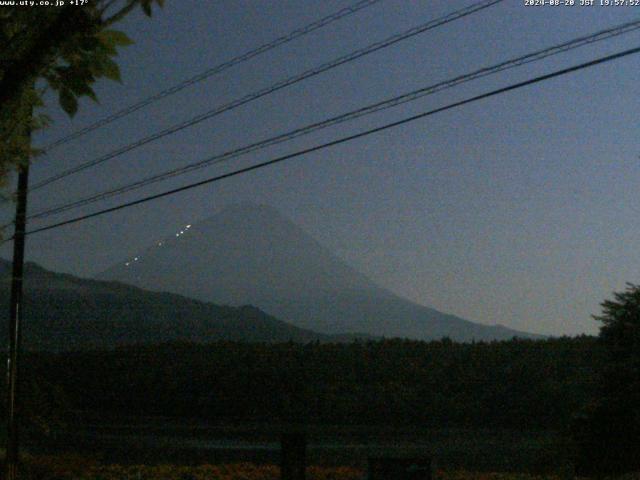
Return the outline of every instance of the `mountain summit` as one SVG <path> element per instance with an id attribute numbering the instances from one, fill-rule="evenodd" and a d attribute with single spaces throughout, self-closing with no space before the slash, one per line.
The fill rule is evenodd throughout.
<path id="1" fill-rule="evenodd" d="M 228 207 L 210 218 L 193 225 L 186 225 L 172 237 L 160 240 L 134 257 L 120 262 L 99 275 L 102 280 L 115 280 L 151 290 L 171 292 L 208 302 L 236 305 L 253 304 L 278 318 L 297 326 L 329 334 L 353 332 L 390 337 L 403 337 L 426 340 L 447 337 L 459 341 L 505 339 L 515 336 L 527 337 L 531 335 L 502 327 L 481 325 L 408 301 L 379 286 L 335 256 L 300 228 L 271 207 L 262 205 L 240 204 Z"/>

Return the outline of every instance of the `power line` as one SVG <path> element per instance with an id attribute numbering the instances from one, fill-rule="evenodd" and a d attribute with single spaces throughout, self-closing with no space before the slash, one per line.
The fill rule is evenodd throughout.
<path id="1" fill-rule="evenodd" d="M 318 122 L 239 148 L 178 168 L 167 171 L 126 185 L 61 205 L 30 215 L 28 219 L 44 218 L 131 191 L 180 175 L 223 162 L 329 127 L 397 106 L 456 86 L 464 83 L 543 59 L 567 51 L 634 31 L 640 28 L 640 19 L 619 25 L 585 36 L 580 37 L 539 51 L 505 61 L 489 67 L 485 67 L 470 73 L 379 102 Z"/>
<path id="2" fill-rule="evenodd" d="M 399 126 L 439 113 L 481 100 L 581 70 L 638 53 L 640 53 L 640 46 L 574 66 L 563 69 L 504 87 L 456 102 L 394 122 L 318 145 L 247 167 L 153 195 L 88 214 L 26 232 L 26 235 L 38 233 L 85 220 L 168 196 L 265 167 L 340 144 L 387 130 Z"/>
<path id="3" fill-rule="evenodd" d="M 411 37 L 466 16 L 501 2 L 503 0 L 486 0 L 456 11 L 383 40 L 286 79 L 275 84 L 242 97 L 185 121 L 117 149 L 98 158 L 69 169 L 33 185 L 31 192 L 51 183 L 121 155 L 146 144 L 194 125 L 225 112 L 229 111 L 262 97 L 319 74 L 347 63 Z"/>
<path id="4" fill-rule="evenodd" d="M 350 6 L 344 8 L 276 39 L 238 56 L 208 69 L 192 77 L 142 100 L 74 132 L 58 139 L 45 147 L 43 151 L 48 152 L 56 147 L 69 142 L 99 128 L 109 124 L 157 101 L 172 95 L 190 86 L 203 81 L 228 69 L 319 29 L 381 1 L 382 0 L 361 0 Z"/>
<path id="5" fill-rule="evenodd" d="M 249 94 L 178 124 L 124 146 L 100 157 L 89 161 L 50 177 L 30 187 L 30 191 L 34 191 L 61 179 L 107 161 L 149 143 L 197 124 L 203 121 L 246 104 L 287 87 L 387 47 L 404 40 L 480 11 L 503 1 L 504 0 L 484 0 L 475 4 L 395 35 L 343 56 L 276 83 L 270 86 Z"/>

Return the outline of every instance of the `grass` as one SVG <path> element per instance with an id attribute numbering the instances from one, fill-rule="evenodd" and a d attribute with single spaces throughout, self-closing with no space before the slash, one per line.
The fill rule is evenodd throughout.
<path id="1" fill-rule="evenodd" d="M 186 466 L 166 464 L 152 466 L 144 465 L 130 465 L 104 464 L 77 455 L 25 457 L 21 471 L 21 478 L 25 480 L 201 480 L 280 480 L 279 468 L 275 465 L 258 465 L 250 463 Z M 565 480 L 573 477 L 551 474 L 537 475 L 516 473 L 474 472 L 459 470 L 438 470 L 435 476 L 436 480 Z M 362 480 L 366 478 L 366 470 L 349 467 L 330 467 L 312 466 L 307 468 L 307 480 Z M 625 480 L 638 480 L 638 476 L 619 477 Z"/>
<path id="2" fill-rule="evenodd" d="M 280 480 L 280 470 L 276 463 L 257 464 L 250 462 L 242 462 L 222 464 L 206 464 L 188 465 L 164 462 L 153 465 L 108 463 L 95 458 L 76 454 L 52 455 L 33 455 L 28 453 L 21 455 L 20 473 L 19 478 L 23 480 Z M 578 480 L 569 469 L 563 472 L 532 474 L 534 473 L 475 471 L 459 468 L 433 468 L 434 480 Z M 350 466 L 329 466 L 313 465 L 307 467 L 307 480 L 367 480 L 367 469 Z M 640 473 L 615 477 L 607 477 L 599 480 L 640 480 Z M 4 471 L 4 454 L 0 458 L 0 472 Z"/>
<path id="3" fill-rule="evenodd" d="M 250 463 L 223 465 L 210 465 L 184 466 L 167 464 L 151 466 L 143 465 L 130 465 L 126 466 L 114 464 L 104 465 L 80 456 L 68 455 L 64 456 L 25 457 L 21 470 L 21 477 L 28 480 L 165 480 L 280 480 L 280 469 L 274 465 L 258 465 Z M 439 472 L 437 477 L 443 480 L 539 480 L 546 479 L 561 480 L 557 476 L 537 476 L 514 474 L 492 474 L 457 471 L 455 472 Z M 365 471 L 351 467 L 332 467 L 310 466 L 307 470 L 307 480 L 360 480 L 366 477 Z"/>

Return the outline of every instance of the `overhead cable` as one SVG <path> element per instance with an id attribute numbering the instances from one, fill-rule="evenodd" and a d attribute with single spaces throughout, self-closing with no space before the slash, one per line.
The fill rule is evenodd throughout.
<path id="1" fill-rule="evenodd" d="M 55 148 L 111 123 L 162 99 L 170 96 L 191 86 L 220 73 L 234 66 L 249 60 L 319 29 L 381 1 L 382 0 L 361 0 L 350 6 L 346 7 L 307 25 L 296 29 L 285 35 L 208 69 L 177 84 L 146 98 L 102 119 L 58 139 L 44 147 L 44 151 L 47 152 Z"/>
<path id="2" fill-rule="evenodd" d="M 541 60 L 545 58 L 640 29 L 640 19 L 639 19 L 584 36 L 551 47 L 518 57 L 428 86 L 339 115 L 220 154 L 131 183 L 29 215 L 28 219 L 44 218 L 106 199 L 200 169 L 227 161 L 323 129 L 419 99 L 470 81 L 475 80 L 513 68 Z"/>
<path id="3" fill-rule="evenodd" d="M 169 196 L 256 170 L 311 153 L 387 130 L 445 111 L 528 86 L 542 82 L 588 68 L 635 54 L 640 53 L 640 46 L 573 66 L 481 94 L 397 121 L 321 144 L 230 172 L 193 183 L 177 188 L 124 203 L 88 214 L 76 217 L 42 227 L 26 232 L 26 236 L 72 224 L 92 218 Z"/>
<path id="4" fill-rule="evenodd" d="M 187 120 L 145 137 L 119 148 L 93 160 L 88 161 L 45 179 L 31 186 L 30 191 L 32 192 L 52 183 L 105 162 L 154 141 L 190 127 L 221 114 L 234 109 L 302 81 L 387 47 L 404 40 L 467 16 L 487 8 L 503 1 L 504 0 L 484 0 L 436 19 L 360 49 L 321 65 L 305 71 L 250 94 L 244 96 Z"/>

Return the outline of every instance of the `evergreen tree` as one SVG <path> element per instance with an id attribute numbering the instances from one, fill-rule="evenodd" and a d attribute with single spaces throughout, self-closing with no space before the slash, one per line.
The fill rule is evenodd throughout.
<path id="1" fill-rule="evenodd" d="M 575 425 L 575 434 L 578 445 L 578 469 L 581 473 L 592 474 L 616 474 L 640 470 L 640 286 L 629 284 L 624 292 L 614 293 L 614 299 L 602 302 L 602 314 L 594 317 L 601 325 L 599 343 L 604 355 L 600 370 L 600 381 L 597 398 L 587 407 Z"/>

